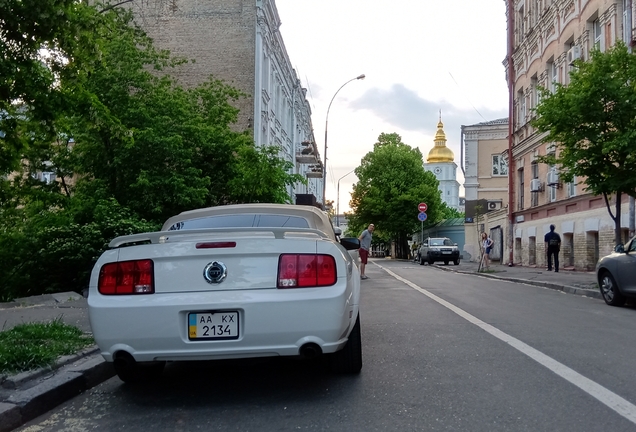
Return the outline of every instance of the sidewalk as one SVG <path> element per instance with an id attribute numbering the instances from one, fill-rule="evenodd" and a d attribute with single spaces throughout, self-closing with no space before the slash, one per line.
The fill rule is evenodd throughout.
<path id="1" fill-rule="evenodd" d="M 496 279 L 500 279 L 529 284 L 562 291 L 567 293 L 602 299 L 598 286 L 595 272 L 576 271 L 566 270 L 558 270 L 560 272 L 548 271 L 544 268 L 539 268 L 519 266 L 510 267 L 496 263 L 491 263 L 489 272 L 481 272 L 477 273 L 478 267 L 478 262 L 471 262 L 461 261 L 459 266 L 452 265 L 434 264 L 433 266 L 442 270 L 470 274 L 478 274 L 481 276 Z"/>
<path id="2" fill-rule="evenodd" d="M 7 432 L 46 412 L 88 389 L 114 376 L 112 365 L 106 363 L 101 356 L 97 347 L 93 346 L 73 356 L 68 356 L 59 360 L 54 368 L 47 368 L 10 376 L 0 376 L 0 432 Z M 507 280 L 550 288 L 573 294 L 601 299 L 594 272 L 586 272 L 562 270 L 557 273 L 538 268 L 491 264 L 490 271 L 477 273 L 478 263 L 462 261 L 459 266 L 437 264 L 433 265 L 436 269 L 468 274 L 478 274 L 483 277 Z M 69 292 L 19 299 L 10 303 L 0 303 L 0 329 L 6 330 L 20 323 L 38 321 L 48 321 L 60 318 L 66 323 L 74 325 L 86 332 L 91 332 L 87 310 L 87 300 L 78 294 Z"/>

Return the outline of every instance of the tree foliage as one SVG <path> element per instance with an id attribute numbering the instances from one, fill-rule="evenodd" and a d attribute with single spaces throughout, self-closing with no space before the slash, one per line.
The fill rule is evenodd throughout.
<path id="1" fill-rule="evenodd" d="M 239 114 L 235 102 L 246 95 L 213 77 L 197 87 L 184 89 L 169 75 L 172 67 L 186 61 L 154 47 L 150 38 L 133 23 L 131 11 L 74 1 L 54 0 L 8 0 L 0 3 L 0 105 L 0 175 L 0 245 L 0 298 L 87 287 L 91 266 L 113 236 L 155 229 L 168 217 L 193 208 L 243 202 L 289 202 L 289 188 L 305 179 L 292 173 L 292 164 L 281 158 L 279 147 L 256 147 L 249 131 L 236 131 L 233 126 Z M 43 182 L 40 172 L 53 172 L 58 181 Z"/>
<path id="2" fill-rule="evenodd" d="M 558 85 L 554 94 L 543 89 L 541 102 L 537 108 L 537 116 L 534 122 L 539 131 L 547 133 L 545 141 L 554 142 L 558 151 L 554 154 L 543 157 L 541 161 L 559 166 L 561 179 L 567 182 L 583 178 L 586 190 L 605 197 L 609 212 L 616 224 L 616 241 L 620 242 L 620 212 L 621 195 L 626 194 L 636 197 L 636 146 L 636 56 L 629 53 L 623 42 L 618 42 L 615 46 L 604 52 L 593 50 L 589 62 L 578 61 L 570 74 L 570 83 L 566 86 Z M 613 215 L 609 204 L 609 196 L 616 194 L 616 209 Z"/>
<path id="3" fill-rule="evenodd" d="M 399 258 L 406 258 L 408 253 L 407 238 L 421 228 L 421 222 L 417 219 L 419 203 L 426 202 L 428 206 L 426 226 L 435 223 L 443 218 L 444 210 L 438 188 L 439 184 L 433 173 L 425 171 L 423 167 L 423 157 L 420 150 L 403 143 L 401 137 L 395 133 L 381 133 L 373 150 L 365 155 L 360 165 L 355 171 L 359 181 L 353 186 L 351 205 L 353 213 L 350 217 L 349 224 L 355 230 L 362 230 L 370 223 L 374 223 L 376 228 L 374 236 L 385 241 L 392 239 L 397 242 Z"/>

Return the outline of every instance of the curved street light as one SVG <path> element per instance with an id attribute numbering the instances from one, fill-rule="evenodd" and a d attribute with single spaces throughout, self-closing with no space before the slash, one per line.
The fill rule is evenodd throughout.
<path id="1" fill-rule="evenodd" d="M 340 195 L 339 190 L 340 180 L 347 176 L 355 171 L 355 169 L 349 172 L 338 179 L 337 186 L 337 199 L 336 218 L 336 226 L 340 227 L 339 220 L 339 203 Z"/>
<path id="2" fill-rule="evenodd" d="M 327 147 L 328 125 L 328 120 L 330 108 L 335 98 L 341 89 L 346 85 L 351 82 L 356 80 L 360 80 L 365 78 L 365 74 L 361 74 L 361 75 L 349 80 L 342 85 L 336 92 L 332 98 L 329 104 L 326 116 L 325 129 L 324 157 L 323 172 L 323 198 L 322 196 L 323 204 L 324 208 L 326 204 L 326 200 L 327 166 Z"/>

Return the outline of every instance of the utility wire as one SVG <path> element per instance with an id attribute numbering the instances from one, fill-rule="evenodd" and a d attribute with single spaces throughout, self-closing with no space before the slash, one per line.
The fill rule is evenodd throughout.
<path id="1" fill-rule="evenodd" d="M 465 93 L 463 89 L 461 87 L 457 82 L 450 71 L 448 72 L 452 79 L 458 87 L 462 93 L 462 94 L 466 99 L 472 107 L 484 121 L 487 121 L 481 113 L 476 108 Z"/>

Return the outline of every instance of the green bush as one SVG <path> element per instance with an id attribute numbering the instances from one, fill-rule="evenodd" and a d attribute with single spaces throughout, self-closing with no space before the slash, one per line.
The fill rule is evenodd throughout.
<path id="1" fill-rule="evenodd" d="M 15 220 L 0 232 L 0 301 L 8 301 L 17 297 L 23 297 L 53 292 L 74 291 L 78 292 L 87 287 L 93 265 L 112 239 L 117 236 L 156 230 L 160 227 L 155 223 L 150 223 L 136 217 L 127 209 L 118 205 L 114 200 L 102 200 L 89 205 L 85 201 L 81 207 L 71 205 L 68 210 L 46 210 L 23 220 Z"/>

